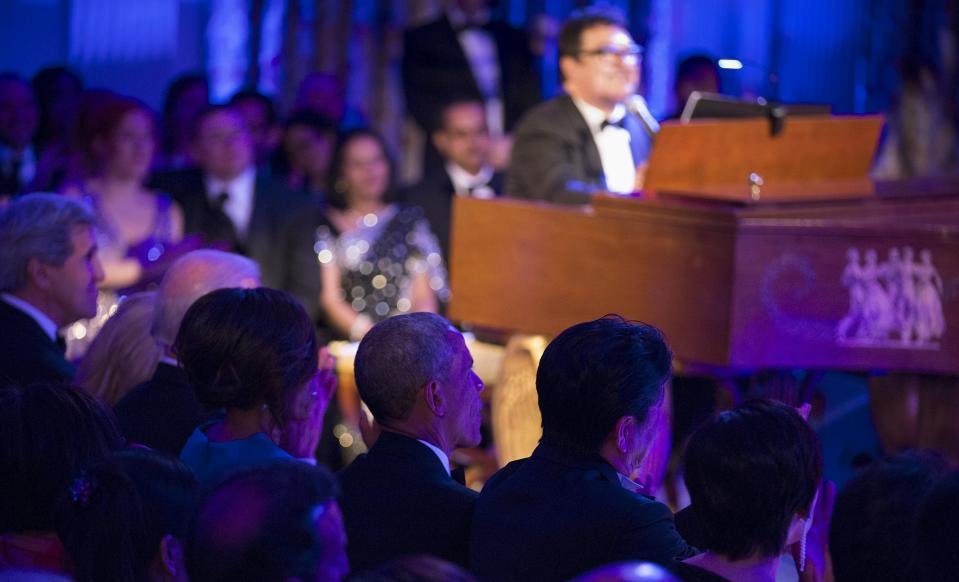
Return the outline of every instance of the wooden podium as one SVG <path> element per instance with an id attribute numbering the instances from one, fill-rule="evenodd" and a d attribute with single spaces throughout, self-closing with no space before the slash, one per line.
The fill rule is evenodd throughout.
<path id="1" fill-rule="evenodd" d="M 798 367 L 860 370 L 875 369 L 959 374 L 959 185 L 956 181 L 872 183 L 864 179 L 880 123 L 876 118 L 829 119 L 789 120 L 782 135 L 769 138 L 754 121 L 721 121 L 663 127 L 650 162 L 646 194 L 641 197 L 597 196 L 590 207 L 565 207 L 509 199 L 489 200 L 457 199 L 454 208 L 451 258 L 452 319 L 504 330 L 553 335 L 572 324 L 615 312 L 663 328 L 677 356 L 684 362 L 745 369 Z M 721 134 L 749 136 L 739 147 Z M 749 174 L 761 174 L 760 188 L 747 180 Z M 694 164 L 705 155 L 712 161 Z"/>

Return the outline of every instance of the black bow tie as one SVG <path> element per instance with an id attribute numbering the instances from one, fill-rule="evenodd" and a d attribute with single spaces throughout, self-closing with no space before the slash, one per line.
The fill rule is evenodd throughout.
<path id="1" fill-rule="evenodd" d="M 56 334 L 55 339 L 55 343 L 61 355 L 65 355 L 67 345 L 65 337 L 59 334 Z"/>
<path id="2" fill-rule="evenodd" d="M 604 130 L 608 127 L 614 127 L 622 129 L 625 129 L 624 125 L 625 117 L 625 116 L 616 121 L 611 121 L 609 118 L 603 121 L 600 127 L 600 131 Z"/>
<path id="3" fill-rule="evenodd" d="M 458 467 L 451 470 L 451 478 L 456 482 L 460 484 L 465 486 L 465 467 Z"/>

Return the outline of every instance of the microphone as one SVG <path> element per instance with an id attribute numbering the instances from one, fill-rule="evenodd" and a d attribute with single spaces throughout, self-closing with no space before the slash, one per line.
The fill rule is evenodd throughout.
<path id="1" fill-rule="evenodd" d="M 628 111 L 632 113 L 638 117 L 642 123 L 645 132 L 651 140 L 655 140 L 656 135 L 660 129 L 660 125 L 649 110 L 646 100 L 640 94 L 634 94 L 626 100 L 625 104 Z"/>

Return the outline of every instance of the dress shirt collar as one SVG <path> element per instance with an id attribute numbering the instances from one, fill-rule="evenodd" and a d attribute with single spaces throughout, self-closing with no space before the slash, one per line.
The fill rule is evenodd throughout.
<path id="1" fill-rule="evenodd" d="M 231 181 L 223 181 L 215 178 L 209 175 L 205 175 L 205 181 L 207 189 L 207 195 L 210 200 L 215 202 L 217 198 L 221 193 L 226 192 L 230 194 L 231 198 L 252 197 L 253 190 L 255 185 L 256 167 L 252 165 Z"/>
<path id="2" fill-rule="evenodd" d="M 5 302 L 29 316 L 39 325 L 44 332 L 52 341 L 56 342 L 56 337 L 57 327 L 55 323 L 51 318 L 31 304 L 19 298 L 7 293 L 1 293 L 0 297 Z"/>
<path id="3" fill-rule="evenodd" d="M 600 109 L 578 98 L 571 98 L 574 104 L 584 119 L 593 134 L 599 133 L 602 129 L 602 125 L 604 121 L 618 122 L 625 117 L 626 111 L 624 104 L 617 104 L 608 116 Z"/>
<path id="4" fill-rule="evenodd" d="M 634 481 L 627 476 L 617 472 L 620 484 L 624 489 L 632 493 L 643 494 L 643 487 L 638 483 Z"/>
<path id="5" fill-rule="evenodd" d="M 169 365 L 173 367 L 179 367 L 178 360 L 175 358 L 165 354 L 160 357 L 159 363 L 163 363 Z"/>
<path id="6" fill-rule="evenodd" d="M 456 195 L 467 196 L 472 196 L 480 198 L 489 198 L 478 191 L 480 189 L 484 189 L 490 192 L 489 183 L 493 176 L 494 172 L 493 168 L 488 165 L 482 167 L 478 173 L 474 175 L 456 164 L 450 162 L 446 164 L 446 171 L 451 181 Z M 470 191 L 474 188 L 474 192 Z"/>
<path id="7" fill-rule="evenodd" d="M 431 443 L 421 439 L 417 439 L 418 441 L 426 446 L 435 454 L 442 464 L 447 474 L 447 475 L 451 475 L 450 461 L 447 455 L 440 449 Z"/>

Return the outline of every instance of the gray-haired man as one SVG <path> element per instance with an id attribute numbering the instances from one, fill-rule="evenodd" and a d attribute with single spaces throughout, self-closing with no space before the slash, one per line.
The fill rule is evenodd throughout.
<path id="1" fill-rule="evenodd" d="M 103 279 L 103 269 L 98 259 L 94 228 L 95 218 L 89 208 L 75 200 L 52 194 L 31 194 L 14 201 L 0 212 L 0 383 L 28 384 L 40 381 L 70 381 L 76 370 L 64 357 L 64 344 L 57 331 L 80 319 L 96 315 L 97 283 Z"/>

